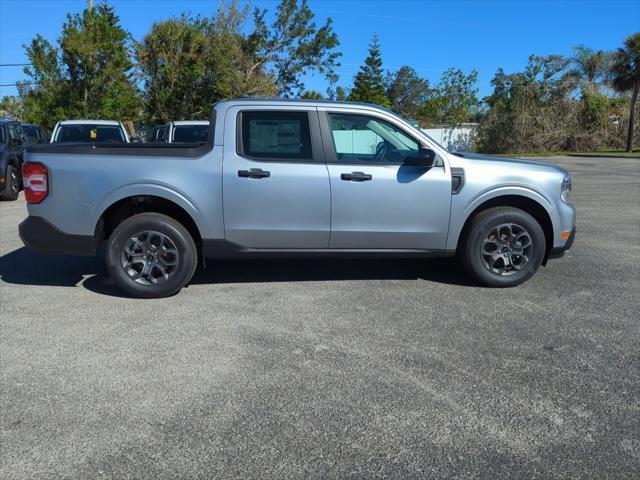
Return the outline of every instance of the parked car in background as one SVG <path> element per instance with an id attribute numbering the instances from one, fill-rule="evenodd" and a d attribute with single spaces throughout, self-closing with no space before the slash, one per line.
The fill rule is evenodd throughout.
<path id="1" fill-rule="evenodd" d="M 76 254 L 94 255 L 100 243 L 107 240 L 106 259 L 109 272 L 119 286 L 133 296 L 160 297 L 174 294 L 190 281 L 200 258 L 243 258 L 261 256 L 368 256 L 425 257 L 458 255 L 467 271 L 481 284 L 496 287 L 516 286 L 530 278 L 547 260 L 571 248 L 575 232 L 575 210 L 570 202 L 571 178 L 563 168 L 547 163 L 492 157 L 468 158 L 452 154 L 394 113 L 372 105 L 342 102 L 241 99 L 216 103 L 206 141 L 198 144 L 40 145 L 28 148 L 24 172 L 29 217 L 20 224 L 20 236 L 27 247 Z"/>
<path id="2" fill-rule="evenodd" d="M 22 123 L 21 126 L 23 133 L 26 138 L 27 144 L 48 143 L 49 139 L 47 131 L 42 126 L 31 124 L 26 124 Z"/>
<path id="3" fill-rule="evenodd" d="M 50 143 L 131 143 L 131 140 L 126 130 L 121 122 L 108 120 L 67 120 L 58 122 L 54 128 L 51 138 Z"/>
<path id="4" fill-rule="evenodd" d="M 23 162 L 23 158 L 26 141 L 19 122 L 12 120 L 4 119 L 0 119 L 0 198 L 3 200 L 16 200 L 22 187 L 21 169 Z"/>
<path id="5" fill-rule="evenodd" d="M 164 124 L 162 125 L 158 125 L 153 128 L 146 138 L 146 142 L 157 143 L 167 143 L 168 141 L 169 124 Z"/>
<path id="6" fill-rule="evenodd" d="M 187 120 L 189 121 L 176 121 L 154 127 L 148 140 L 149 142 L 172 143 L 195 143 L 206 142 L 208 133 L 209 121 Z"/>

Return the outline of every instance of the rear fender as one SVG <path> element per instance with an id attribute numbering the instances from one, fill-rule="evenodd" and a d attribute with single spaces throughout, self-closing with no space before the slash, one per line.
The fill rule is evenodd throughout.
<path id="1" fill-rule="evenodd" d="M 95 206 L 94 211 L 95 224 L 97 225 L 99 219 L 109 207 L 117 202 L 126 198 L 140 196 L 152 196 L 159 197 L 172 202 L 184 209 L 192 218 L 200 232 L 204 232 L 206 223 L 203 214 L 196 206 L 192 200 L 182 193 L 161 184 L 147 183 L 133 183 L 118 188 L 105 195 Z"/>

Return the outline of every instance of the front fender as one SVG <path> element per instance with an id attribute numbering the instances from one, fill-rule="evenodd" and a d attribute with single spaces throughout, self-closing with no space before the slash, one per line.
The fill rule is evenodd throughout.
<path id="1" fill-rule="evenodd" d="M 536 202 L 543 207 L 551 219 L 555 231 L 558 224 L 557 212 L 553 204 L 547 196 L 540 192 L 529 187 L 518 185 L 503 185 L 478 192 L 472 195 L 464 196 L 465 195 L 453 196 L 452 201 L 452 209 L 450 226 L 446 249 L 454 251 L 457 247 L 460 235 L 466 222 L 474 211 L 483 204 L 493 199 L 505 196 L 518 196 L 527 198 Z"/>
<path id="2" fill-rule="evenodd" d="M 554 208 L 550 199 L 543 193 L 527 186 L 515 185 L 504 185 L 502 186 L 488 189 L 478 193 L 467 200 L 464 209 L 465 213 L 469 214 L 474 211 L 477 207 L 489 200 L 502 196 L 515 195 L 529 198 L 541 204 L 550 213 Z"/>

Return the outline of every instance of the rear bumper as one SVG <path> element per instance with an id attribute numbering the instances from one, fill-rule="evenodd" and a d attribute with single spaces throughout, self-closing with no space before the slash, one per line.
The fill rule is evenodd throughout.
<path id="1" fill-rule="evenodd" d="M 22 241 L 28 248 L 41 251 L 68 254 L 72 255 L 93 256 L 96 252 L 96 242 L 94 236 L 89 236 L 68 234 L 60 230 L 43 218 L 34 216 L 28 216 L 19 226 L 19 234 Z"/>
<path id="2" fill-rule="evenodd" d="M 562 257 L 565 253 L 567 251 L 571 248 L 574 242 L 576 233 L 576 229 L 575 225 L 572 229 L 570 234 L 564 246 L 553 248 L 549 256 L 552 260 L 554 258 L 558 258 Z"/>

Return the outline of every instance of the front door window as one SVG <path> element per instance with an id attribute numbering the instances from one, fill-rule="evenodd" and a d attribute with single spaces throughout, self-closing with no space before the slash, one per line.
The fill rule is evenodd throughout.
<path id="1" fill-rule="evenodd" d="M 393 164 L 402 164 L 407 157 L 415 156 L 419 149 L 419 143 L 393 124 L 377 118 L 363 115 L 329 113 L 329 121 L 335 146 L 338 162 L 351 164 L 358 163 Z"/>

